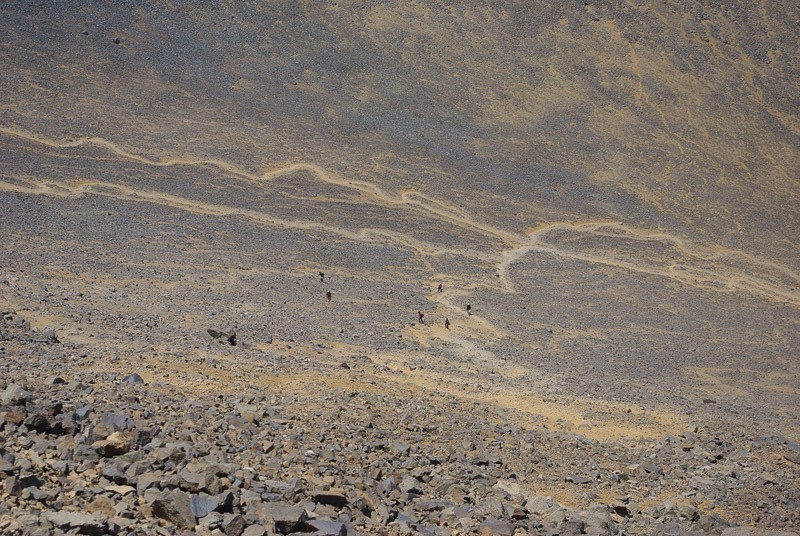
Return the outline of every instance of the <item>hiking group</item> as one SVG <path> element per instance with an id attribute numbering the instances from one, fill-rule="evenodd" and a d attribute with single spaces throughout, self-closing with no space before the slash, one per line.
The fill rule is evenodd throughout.
<path id="1" fill-rule="evenodd" d="M 425 314 L 420 310 L 417 311 L 418 317 L 418 321 L 420 324 L 427 325 L 425 321 Z M 451 322 L 447 316 L 444 320 L 444 325 L 445 329 L 450 330 Z M 326 300 L 329 304 L 332 300 L 332 293 L 329 289 L 325 294 Z M 319 270 L 318 274 L 321 282 L 326 284 L 325 277 L 325 273 Z M 466 304 L 466 311 L 468 316 L 472 316 L 472 308 L 471 304 Z M 443 293 L 443 284 L 439 283 L 436 288 L 436 293 Z"/>

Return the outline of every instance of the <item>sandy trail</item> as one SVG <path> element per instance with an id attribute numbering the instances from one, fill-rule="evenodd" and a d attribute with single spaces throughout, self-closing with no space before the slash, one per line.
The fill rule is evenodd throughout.
<path id="1" fill-rule="evenodd" d="M 681 238 L 662 232 L 652 232 L 625 226 L 622 234 L 617 233 L 611 234 L 601 231 L 612 226 L 620 226 L 620 222 L 588 222 L 578 223 L 556 222 L 542 227 L 530 234 L 528 244 L 502 252 L 497 272 L 506 292 L 514 292 L 514 287 L 509 275 L 510 268 L 530 253 L 545 253 L 567 258 L 624 269 L 629 271 L 665 277 L 689 286 L 720 292 L 745 292 L 763 297 L 775 302 L 800 305 L 800 275 L 789 268 L 736 251 L 714 252 Z M 559 229 L 629 241 L 664 242 L 677 248 L 684 256 L 679 261 L 668 263 L 633 261 L 622 256 L 592 254 L 556 246 L 547 242 L 548 233 Z M 738 264 L 750 264 L 755 270 L 776 271 L 790 281 L 790 287 L 782 286 L 747 271 L 748 266 L 735 266 L 734 261 Z M 691 264 L 698 261 L 722 261 L 728 260 L 729 267 L 727 273 Z"/>
<path id="2" fill-rule="evenodd" d="M 636 229 L 614 221 L 552 222 L 543 225 L 526 235 L 513 233 L 479 221 L 462 209 L 412 190 L 394 196 L 375 184 L 338 177 L 314 164 L 299 163 L 261 174 L 253 173 L 227 162 L 214 159 L 152 159 L 136 154 L 102 138 L 88 137 L 59 141 L 8 127 L 0 127 L 0 133 L 50 147 L 65 149 L 89 145 L 103 148 L 125 159 L 153 166 L 214 166 L 230 178 L 254 182 L 267 182 L 305 170 L 322 182 L 354 189 L 374 203 L 397 207 L 402 206 L 438 221 L 445 221 L 501 241 L 511 247 L 500 254 L 465 248 L 446 248 L 406 233 L 376 228 L 363 228 L 356 232 L 320 222 L 279 218 L 263 212 L 196 201 L 173 195 L 100 182 L 89 182 L 73 185 L 38 179 L 21 178 L 14 182 L 0 181 L 0 190 L 39 195 L 74 197 L 90 194 L 164 205 L 201 214 L 223 217 L 243 217 L 262 224 L 293 229 L 329 232 L 345 239 L 364 242 L 386 241 L 410 249 L 424 256 L 451 254 L 495 264 L 502 292 L 514 293 L 515 289 L 510 274 L 511 267 L 529 254 L 541 253 L 673 279 L 683 284 L 717 292 L 747 292 L 776 302 L 800 305 L 800 274 L 784 266 L 733 250 L 712 250 L 661 230 Z M 627 258 L 623 255 L 599 254 L 548 242 L 548 235 L 557 230 L 634 242 L 658 242 L 681 253 L 683 259 L 670 263 Z M 724 271 L 697 265 L 699 261 L 729 261 Z M 779 274 L 788 284 L 781 284 L 769 280 L 769 272 Z"/>

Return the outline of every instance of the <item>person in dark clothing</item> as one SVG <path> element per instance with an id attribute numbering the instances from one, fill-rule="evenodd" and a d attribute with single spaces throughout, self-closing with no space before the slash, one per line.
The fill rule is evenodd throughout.
<path id="1" fill-rule="evenodd" d="M 325 275 L 324 272 L 320 271 L 318 273 L 320 277 L 320 281 L 324 283 L 325 282 L 324 277 L 325 279 Z"/>
<path id="2" fill-rule="evenodd" d="M 450 328 L 451 322 L 450 324 L 449 318 L 445 318 L 444 324 L 445 328 L 449 330 Z"/>
<path id="3" fill-rule="evenodd" d="M 329 302 L 330 303 L 332 299 L 332 295 L 331 291 L 327 291 L 326 294 L 326 298 L 328 303 Z"/>
<path id="4" fill-rule="evenodd" d="M 420 311 L 418 311 L 418 315 L 419 321 L 421 324 L 425 324 L 424 318 L 425 314 Z"/>
<path id="5" fill-rule="evenodd" d="M 439 293 L 443 292 L 443 285 L 440 283 L 437 288 L 437 292 Z"/>
<path id="6" fill-rule="evenodd" d="M 471 316 L 472 312 L 472 308 L 471 304 L 467 304 L 466 306 L 466 310 L 468 315 Z"/>

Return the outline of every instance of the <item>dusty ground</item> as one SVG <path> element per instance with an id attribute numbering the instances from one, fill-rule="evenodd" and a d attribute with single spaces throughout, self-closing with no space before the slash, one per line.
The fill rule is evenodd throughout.
<path id="1" fill-rule="evenodd" d="M 677 465 L 656 489 L 612 488 L 655 510 L 673 500 L 737 524 L 790 529 L 798 524 L 798 465 L 782 455 L 800 440 L 800 275 L 797 87 L 797 7 L 783 1 L 731 4 L 614 4 L 445 7 L 432 4 L 222 5 L 217 10 L 79 5 L 56 8 L 7 3 L 0 8 L 4 32 L 0 114 L 0 309 L 24 318 L 36 330 L 55 329 L 66 353 L 83 357 L 57 364 L 59 375 L 138 372 L 147 383 L 187 397 L 266 392 L 301 400 L 293 410 L 326 406 L 330 393 L 355 392 L 374 397 L 371 412 L 382 412 L 380 394 L 402 401 L 428 400 L 490 441 L 492 426 L 512 425 L 527 433 L 583 438 L 631 463 L 693 427 L 724 442 L 771 478 L 724 485 L 722 472 L 709 478 L 731 493 L 689 492 L 699 467 Z M 604 495 L 563 479 L 572 463 L 587 464 L 586 454 L 564 452 L 553 439 L 527 487 L 578 509 Z M 45 359 L 52 346 L 17 342 L 5 348 L 10 383 L 26 370 L 19 359 Z M 240 344 L 230 348 L 210 339 L 205 329 L 236 330 Z M 649 516 L 629 533 L 654 531 L 667 517 Z M 433 433 L 426 440 L 441 446 L 453 440 Z M 526 466 L 509 450 L 507 465 Z"/>

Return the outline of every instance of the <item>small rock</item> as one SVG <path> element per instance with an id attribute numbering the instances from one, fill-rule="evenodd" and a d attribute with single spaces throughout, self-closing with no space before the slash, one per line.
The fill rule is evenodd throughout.
<path id="1" fill-rule="evenodd" d="M 319 490 L 312 493 L 312 498 L 316 503 L 339 507 L 347 505 L 348 501 L 345 490 L 339 489 L 332 489 L 324 491 Z"/>
<path id="2" fill-rule="evenodd" d="M 86 534 L 92 536 L 99 536 L 106 533 L 106 526 L 91 515 L 78 512 L 74 512 L 58 511 L 59 512 L 47 511 L 43 515 L 44 520 L 56 527 L 65 530 L 70 530 L 77 529 L 80 534 Z"/>
<path id="3" fill-rule="evenodd" d="M 35 474 L 30 473 L 26 474 L 21 474 L 17 480 L 21 488 L 38 488 L 42 486 L 45 482 Z"/>
<path id="4" fill-rule="evenodd" d="M 222 514 L 216 512 L 212 512 L 204 517 L 198 520 L 198 524 L 211 530 L 217 529 L 222 527 L 223 519 Z"/>
<path id="5" fill-rule="evenodd" d="M 128 494 L 136 491 L 136 488 L 128 485 L 109 485 L 104 488 L 104 490 L 124 496 Z"/>
<path id="6" fill-rule="evenodd" d="M 122 381 L 125 383 L 132 384 L 143 384 L 145 383 L 142 377 L 137 373 L 133 373 L 128 375 L 124 377 Z"/>
<path id="7" fill-rule="evenodd" d="M 7 406 L 23 405 L 32 398 L 31 393 L 20 386 L 13 383 L 10 383 L 0 396 L 0 404 Z"/>
<path id="8" fill-rule="evenodd" d="M 493 487 L 496 489 L 499 489 L 504 491 L 510 495 L 514 497 L 519 497 L 521 498 L 529 496 L 529 492 L 519 484 L 515 482 L 508 480 L 504 480 L 500 479 Z"/>
<path id="9" fill-rule="evenodd" d="M 500 520 L 494 519 L 490 519 L 481 523 L 479 527 L 479 532 L 480 536 L 513 536 L 515 528 L 513 524 Z"/>
<path id="10" fill-rule="evenodd" d="M 678 507 L 678 515 L 683 519 L 694 522 L 699 520 L 699 514 L 696 508 L 690 505 L 686 505 Z"/>
<path id="11" fill-rule="evenodd" d="M 107 427 L 108 431 L 117 432 L 125 431 L 134 428 L 135 424 L 134 421 L 125 415 L 110 413 L 103 414 L 102 423 Z"/>
<path id="12" fill-rule="evenodd" d="M 515 520 L 521 520 L 526 519 L 527 515 L 523 509 L 519 508 L 514 508 L 511 518 Z"/>
<path id="13" fill-rule="evenodd" d="M 207 332 L 211 337 L 215 339 L 219 339 L 227 341 L 231 346 L 237 346 L 237 335 L 235 331 L 231 332 L 218 331 L 212 328 L 208 328 Z"/>
<path id="14" fill-rule="evenodd" d="M 198 518 L 203 518 L 216 509 L 220 505 L 216 498 L 204 494 L 202 495 L 195 495 L 191 496 L 190 507 L 193 514 Z"/>
<path id="15" fill-rule="evenodd" d="M 241 536 L 245 529 L 246 525 L 245 517 L 240 514 L 232 515 L 234 514 L 228 514 L 223 518 L 222 529 L 226 536 Z"/>
<path id="16" fill-rule="evenodd" d="M 592 479 L 585 477 L 574 475 L 570 475 L 565 478 L 566 482 L 582 485 L 591 483 Z"/>
<path id="17" fill-rule="evenodd" d="M 259 524 L 255 524 L 250 526 L 246 528 L 242 534 L 242 536 L 264 536 L 267 534 L 267 530 L 264 526 Z"/>
<path id="18" fill-rule="evenodd" d="M 46 328 L 40 332 L 37 337 L 33 338 L 35 342 L 50 342 L 55 343 L 60 342 L 58 338 L 57 334 L 55 330 L 51 328 Z"/>
<path id="19" fill-rule="evenodd" d="M 584 522 L 580 520 L 567 520 L 562 523 L 559 527 L 558 532 L 560 536 L 579 536 L 584 534 Z"/>
<path id="20" fill-rule="evenodd" d="M 99 495 L 86 506 L 86 511 L 92 514 L 99 513 L 108 517 L 114 517 L 116 514 L 114 501 L 108 497 L 103 495 Z"/>
<path id="21" fill-rule="evenodd" d="M 281 502 L 276 502 L 272 503 L 257 503 L 256 506 L 258 516 L 261 520 L 274 523 L 275 529 L 283 533 L 288 533 L 298 530 L 307 519 L 307 515 L 305 509 Z"/>
<path id="22" fill-rule="evenodd" d="M 791 451 L 785 454 L 784 453 L 784 458 L 789 461 L 796 464 L 800 464 L 800 453 L 795 451 Z"/>
<path id="23" fill-rule="evenodd" d="M 136 481 L 136 486 L 137 494 L 141 496 L 150 488 L 155 485 L 159 483 L 163 480 L 164 476 L 159 473 L 144 473 L 139 476 Z"/>
<path id="24" fill-rule="evenodd" d="M 6 423 L 10 423 L 16 425 L 21 424 L 25 419 L 25 415 L 23 412 L 15 411 L 9 411 L 2 414 L 2 418 Z"/>
<path id="25" fill-rule="evenodd" d="M 347 536 L 347 528 L 345 524 L 337 521 L 323 520 L 317 519 L 315 520 L 310 520 L 306 523 L 315 530 L 315 536 Z"/>
<path id="26" fill-rule="evenodd" d="M 164 519 L 182 528 L 190 529 L 195 527 L 196 519 L 191 507 L 191 500 L 188 494 L 180 490 L 164 491 L 151 504 L 153 512 L 159 518 Z"/>
<path id="27" fill-rule="evenodd" d="M 639 465 L 639 469 L 640 469 L 649 474 L 662 475 L 664 471 L 658 466 L 650 462 L 646 462 Z"/>
<path id="28" fill-rule="evenodd" d="M 99 454 L 104 457 L 112 457 L 124 454 L 129 451 L 129 446 L 124 436 L 119 432 L 114 432 L 105 439 L 97 441 L 92 444 L 92 448 Z"/>
<path id="29" fill-rule="evenodd" d="M 418 495 L 421 494 L 419 487 L 419 481 L 415 478 L 411 476 L 407 475 L 401 481 L 398 487 L 403 493 L 416 494 Z"/>

